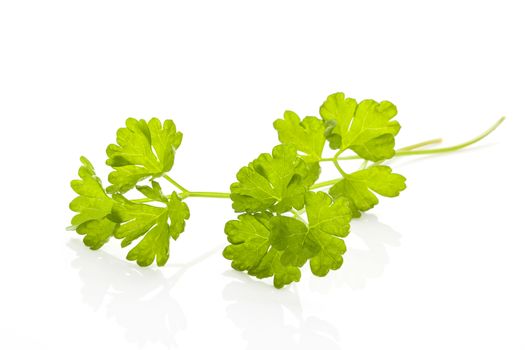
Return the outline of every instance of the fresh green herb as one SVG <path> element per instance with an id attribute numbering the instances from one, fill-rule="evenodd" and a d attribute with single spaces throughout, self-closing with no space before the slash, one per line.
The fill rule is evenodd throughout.
<path id="1" fill-rule="evenodd" d="M 174 165 L 175 154 L 182 141 L 182 136 L 171 119 L 161 123 L 156 117 L 148 121 L 130 118 L 117 133 L 117 144 L 108 145 L 106 164 L 114 169 L 109 175 L 109 186 L 104 188 L 91 163 L 83 156 L 78 174 L 80 179 L 71 181 L 71 186 L 78 195 L 70 204 L 71 210 L 77 213 L 72 219 L 70 229 L 84 236 L 84 244 L 92 249 L 99 249 L 112 237 L 121 240 L 122 248 L 136 242 L 126 257 L 141 266 L 149 266 L 155 261 L 159 267 L 165 265 L 169 258 L 170 240 L 176 240 L 184 230 L 190 211 L 184 200 L 189 197 L 230 198 L 235 212 L 239 213 L 237 219 L 226 222 L 225 231 L 229 243 L 222 254 L 230 261 L 233 268 L 259 278 L 273 277 L 274 286 L 278 288 L 300 280 L 302 267 L 308 262 L 313 275 L 322 276 L 341 267 L 346 249 L 344 238 L 350 233 L 350 221 L 379 203 L 377 195 L 396 198 L 406 187 L 406 179 L 382 163 L 394 157 L 452 152 L 478 142 L 498 127 L 504 118 L 476 138 L 455 146 L 433 149 L 420 149 L 442 141 L 438 138 L 395 150 L 395 137 L 400 129 L 400 123 L 392 120 L 397 114 L 396 106 L 387 101 L 366 100 L 359 102 L 338 92 L 329 96 L 319 109 L 321 118 L 309 116 L 302 119 L 293 111 L 286 111 L 283 118 L 273 122 L 281 144 L 274 147 L 271 153 L 264 153 L 238 171 L 237 180 L 230 187 L 230 192 L 192 192 L 167 175 Z M 318 182 L 323 162 L 331 162 L 340 173 L 340 178 Z M 360 160 L 364 162 L 352 172 L 345 172 L 339 161 Z M 176 188 L 164 194 L 158 181 L 162 177 Z M 335 152 L 331 157 L 322 157 L 326 142 Z M 141 193 L 145 198 L 131 199 L 125 197 L 134 192 Z M 342 156 L 346 151 L 352 151 L 354 155 Z"/>

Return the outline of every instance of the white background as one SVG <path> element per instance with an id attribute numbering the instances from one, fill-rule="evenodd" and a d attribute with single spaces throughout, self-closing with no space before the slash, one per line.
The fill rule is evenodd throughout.
<path id="1" fill-rule="evenodd" d="M 525 252 L 523 158 L 525 55 L 522 1 L 305 1 L 231 1 L 1 0 L 0 5 L 0 150 L 1 154 L 0 343 L 1 349 L 320 349 L 525 349 Z M 303 115 L 315 115 L 327 95 L 338 90 L 358 99 L 390 100 L 398 106 L 402 130 L 397 140 L 400 146 L 440 136 L 447 146 L 473 137 L 506 114 L 507 120 L 494 134 L 474 147 L 450 155 L 406 158 L 391 162 L 395 170 L 408 178 L 408 189 L 398 198 L 385 200 L 362 219 L 353 221 L 344 267 L 325 278 L 315 278 L 304 268 L 302 282 L 281 290 L 232 270 L 220 254 L 226 243 L 222 225 L 234 216 L 228 199 L 188 199 L 192 216 L 182 237 L 172 244 L 171 257 L 166 268 L 140 268 L 125 260 L 125 253 L 114 241 L 95 253 L 84 247 L 78 234 L 64 231 L 72 215 L 67 205 L 74 196 L 68 182 L 76 176 L 80 154 L 89 157 L 103 179 L 107 174 L 104 150 L 126 118 L 173 118 L 184 137 L 172 176 L 194 191 L 227 191 L 239 168 L 278 142 L 271 123 L 289 108 Z M 322 179 L 335 176 L 328 163 Z M 346 170 L 357 165 L 348 161 Z"/>

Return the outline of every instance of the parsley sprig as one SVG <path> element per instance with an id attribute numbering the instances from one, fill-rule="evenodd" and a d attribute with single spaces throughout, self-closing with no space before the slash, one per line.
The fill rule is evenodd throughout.
<path id="1" fill-rule="evenodd" d="M 82 157 L 77 179 L 71 182 L 71 188 L 79 195 L 70 202 L 70 209 L 77 213 L 72 219 L 70 229 L 84 236 L 83 243 L 91 249 L 99 249 L 112 237 L 121 240 L 122 247 L 133 245 L 126 257 L 141 266 L 149 266 L 155 261 L 158 266 L 164 266 L 169 258 L 170 240 L 176 240 L 184 231 L 190 212 L 185 200 L 189 197 L 230 198 L 237 218 L 226 223 L 224 230 L 229 243 L 223 251 L 224 258 L 230 260 L 233 268 L 259 278 L 273 277 L 273 285 L 278 288 L 300 280 L 303 266 L 307 264 L 314 275 L 323 276 L 341 267 L 347 247 L 344 239 L 350 232 L 350 221 L 378 204 L 379 196 L 396 198 L 406 187 L 406 178 L 396 173 L 385 162 L 396 157 L 453 152 L 482 140 L 503 123 L 504 117 L 482 134 L 466 142 L 451 147 L 423 149 L 442 141 L 435 139 L 396 149 L 395 138 L 400 130 L 400 124 L 395 119 L 398 110 L 391 102 L 368 100 L 359 102 L 338 92 L 327 97 L 319 111 L 320 117 L 308 116 L 301 118 L 293 111 L 285 111 L 283 118 L 273 122 L 280 142 L 270 153 L 263 153 L 238 171 L 235 182 L 230 187 L 230 192 L 207 192 L 191 191 L 168 175 L 175 163 L 175 155 L 182 142 L 182 134 L 171 119 L 162 122 L 155 117 L 148 121 L 129 118 L 125 127 L 118 130 L 116 143 L 108 146 L 106 164 L 113 169 L 108 176 L 109 186 L 105 187 L 87 158 Z M 323 163 L 331 163 L 340 172 L 340 178 L 318 182 Z M 349 160 L 362 160 L 361 164 L 349 173 L 339 163 Z M 166 180 L 175 187 L 165 194 L 159 182 L 160 177 Z M 129 199 L 131 193 L 142 193 L 143 198 Z M 334 151 L 333 156 L 323 157 L 327 147 Z"/>

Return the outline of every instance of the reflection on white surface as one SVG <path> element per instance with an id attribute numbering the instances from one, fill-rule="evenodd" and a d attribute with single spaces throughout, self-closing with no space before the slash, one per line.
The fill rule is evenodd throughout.
<path id="1" fill-rule="evenodd" d="M 368 279 L 380 277 L 383 273 L 388 262 L 388 246 L 395 247 L 400 245 L 401 235 L 389 226 L 378 221 L 377 216 L 370 214 L 364 214 L 362 217 L 352 222 L 352 234 L 362 240 L 366 247 L 365 249 L 353 248 L 350 244 L 346 258 L 346 264 L 345 268 L 340 275 L 347 283 L 350 287 L 357 288 L 364 288 Z"/>
<path id="2" fill-rule="evenodd" d="M 68 246 L 77 254 L 71 265 L 77 270 L 82 283 L 81 293 L 84 302 L 95 311 L 101 310 L 125 330 L 127 339 L 141 348 L 159 344 L 167 348 L 176 348 L 177 333 L 187 327 L 186 317 L 181 307 L 172 295 L 176 283 L 185 272 L 215 253 L 215 249 L 180 267 L 174 275 L 168 277 L 160 269 L 144 269 L 103 251 L 92 251 L 85 248 L 80 239 L 71 239 Z M 245 340 L 247 349 L 285 348 L 290 349 L 339 349 L 339 332 L 334 325 L 316 316 L 304 313 L 297 287 L 291 286 L 278 291 L 267 281 L 259 281 L 245 274 L 233 270 L 226 273 L 230 280 L 223 289 L 223 298 L 226 304 L 226 315 L 239 330 L 239 334 Z M 327 278 L 310 277 L 310 288 L 321 292 L 336 287 L 345 286 L 356 289 L 365 287 L 369 279 L 381 276 L 388 262 L 388 246 L 399 246 L 401 235 L 387 225 L 380 223 L 374 215 L 365 214 L 362 218 L 352 221 L 352 234 L 346 240 L 348 248 L 343 267 L 339 270 L 331 272 Z M 303 278 L 308 279 L 309 270 L 305 267 Z"/>
<path id="3" fill-rule="evenodd" d="M 174 348 L 176 344 L 175 337 L 177 332 L 186 328 L 186 318 L 183 311 L 177 302 L 170 294 L 171 288 L 186 270 L 211 255 L 213 251 L 206 254 L 187 264 L 171 277 L 166 278 L 161 271 L 152 269 L 144 269 L 120 259 L 102 251 L 91 251 L 84 246 L 79 239 L 72 239 L 68 246 L 78 254 L 71 265 L 77 270 L 84 286 L 81 291 L 84 302 L 97 311 L 102 307 L 107 311 L 107 317 L 114 320 L 126 330 L 126 336 L 128 340 L 142 347 L 152 343 L 161 343 L 167 348 Z"/>
<path id="4" fill-rule="evenodd" d="M 360 289 L 365 287 L 368 279 L 380 277 L 383 273 L 388 262 L 388 253 L 387 248 L 390 246 L 399 246 L 401 235 L 389 226 L 378 221 L 376 216 L 372 214 L 363 214 L 361 218 L 352 220 L 351 227 L 351 232 L 348 238 L 346 239 L 347 251 L 344 257 L 344 264 L 340 269 L 329 273 L 331 279 L 323 278 L 316 278 L 312 279 L 311 284 L 312 289 L 319 291 L 323 291 L 334 286 L 346 285 L 354 289 Z"/>
<path id="5" fill-rule="evenodd" d="M 240 272 L 230 271 L 228 275 L 238 279 L 229 283 L 223 290 L 223 298 L 229 304 L 226 309 L 227 315 L 242 332 L 242 337 L 247 341 L 247 349 L 321 349 L 325 350 L 340 349 L 338 342 L 338 331 L 333 325 L 314 316 L 305 317 L 302 310 L 300 298 L 292 288 L 277 290 L 266 283 L 258 281 Z"/>

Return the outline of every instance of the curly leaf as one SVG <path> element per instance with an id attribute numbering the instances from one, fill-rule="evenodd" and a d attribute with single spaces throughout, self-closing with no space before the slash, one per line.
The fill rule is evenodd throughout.
<path id="1" fill-rule="evenodd" d="M 109 176 L 109 181 L 112 185 L 107 188 L 109 193 L 124 193 L 131 189 L 140 181 L 148 177 L 155 178 L 161 176 L 173 167 L 175 151 L 180 145 L 182 140 L 182 133 L 177 132 L 175 124 L 172 120 L 166 120 L 163 125 L 157 118 L 152 118 L 149 122 L 129 118 L 126 122 L 126 128 L 120 128 L 117 133 L 117 144 L 110 144 L 106 151 L 108 158 L 106 163 L 115 169 Z"/>
<path id="2" fill-rule="evenodd" d="M 329 193 L 335 198 L 343 197 L 347 199 L 352 212 L 353 217 L 360 217 L 362 212 L 371 209 L 379 202 L 377 197 L 373 192 L 386 197 L 396 197 L 406 188 L 405 179 L 402 175 L 392 173 L 392 169 L 387 166 L 373 166 L 366 169 L 360 170 L 349 175 L 331 187 Z"/>
<path id="3" fill-rule="evenodd" d="M 297 114 L 291 111 L 285 111 L 283 119 L 277 119 L 273 124 L 278 133 L 279 139 L 281 143 L 294 145 L 298 151 L 303 152 L 306 156 L 303 158 L 308 162 L 318 162 L 321 158 L 326 139 L 324 135 L 325 129 L 323 121 L 315 117 L 306 117 L 301 121 Z"/>
<path id="4" fill-rule="evenodd" d="M 349 222 L 351 218 L 351 212 L 346 200 L 342 198 L 333 202 L 330 196 L 322 192 L 316 193 L 309 191 L 306 195 L 306 211 L 308 219 L 308 223 L 298 219 L 286 216 L 274 215 L 269 212 L 265 212 L 254 214 L 242 214 L 235 220 L 230 221 L 226 224 L 225 231 L 231 244 L 224 249 L 223 256 L 232 261 L 232 267 L 237 270 L 246 271 L 251 275 L 261 278 L 274 276 L 274 285 L 279 288 L 300 279 L 300 269 L 309 259 L 311 269 L 314 274 L 320 276 L 326 275 L 330 269 L 334 270 L 339 268 L 343 261 L 342 256 L 346 250 L 345 242 L 339 237 L 345 237 L 349 232 Z"/>
<path id="5" fill-rule="evenodd" d="M 268 212 L 253 214 L 243 214 L 239 216 L 237 220 L 228 221 L 225 227 L 225 232 L 231 245 L 227 246 L 223 252 L 223 256 L 227 259 L 232 261 L 232 267 L 237 270 L 242 271 L 246 271 L 251 275 L 260 278 L 274 277 L 273 283 L 276 288 L 282 288 L 283 286 L 300 280 L 301 274 L 299 267 L 281 264 L 281 252 L 270 245 L 270 221 L 272 214 Z"/>
<path id="6" fill-rule="evenodd" d="M 154 181 L 151 181 L 151 187 L 149 186 L 136 186 L 137 190 L 147 197 L 147 198 L 160 202 L 168 203 L 168 198 L 163 195 L 161 188 L 158 182 Z"/>
<path id="7" fill-rule="evenodd" d="M 364 100 L 358 104 L 355 99 L 345 97 L 344 93 L 336 93 L 329 96 L 320 108 L 320 113 L 327 126 L 326 135 L 332 149 L 351 149 L 361 157 L 368 160 L 377 161 L 388 159 L 394 156 L 395 137 L 400 129 L 399 122 L 390 120 L 397 114 L 397 109 L 391 102 L 383 101 L 379 103 L 373 100 Z"/>
<path id="8" fill-rule="evenodd" d="M 277 248 L 283 250 L 281 262 L 285 264 L 290 264 L 301 266 L 309 259 L 312 272 L 318 276 L 324 276 L 331 270 L 339 269 L 343 261 L 342 256 L 346 250 L 346 245 L 340 237 L 345 237 L 349 234 L 351 213 L 346 199 L 340 198 L 334 202 L 330 196 L 323 192 L 307 192 L 306 197 L 306 212 L 308 219 L 308 225 L 296 219 L 287 217 L 276 217 L 271 219 L 272 229 L 271 243 Z"/>
<path id="9" fill-rule="evenodd" d="M 306 211 L 309 223 L 309 231 L 311 239 L 319 245 L 320 249 L 318 253 L 310 259 L 310 267 L 313 273 L 318 276 L 325 276 L 331 270 L 335 270 L 341 267 L 343 260 L 342 256 L 346 250 L 346 246 L 344 242 L 340 237 L 346 237 L 349 233 L 350 227 L 351 213 L 346 200 L 340 198 L 333 201 L 331 197 L 323 192 L 311 193 L 306 196 Z"/>
<path id="10" fill-rule="evenodd" d="M 169 199 L 166 207 L 157 207 L 145 204 L 134 203 L 126 199 L 121 195 L 117 194 L 114 197 L 116 201 L 111 214 L 111 220 L 121 223 L 114 234 L 115 238 L 122 239 L 122 246 L 124 247 L 130 244 L 137 239 L 144 236 L 140 242 L 132 249 L 128 252 L 127 260 L 137 261 L 137 264 L 141 266 L 148 266 L 156 259 L 157 265 L 161 266 L 165 265 L 169 257 L 170 235 L 173 239 L 177 239 L 184 230 L 185 226 L 185 222 L 189 217 L 189 209 L 174 192 Z"/>
<path id="11" fill-rule="evenodd" d="M 117 225 L 106 218 L 110 214 L 113 206 L 113 201 L 106 193 L 99 178 L 96 175 L 93 167 L 87 158 L 81 157 L 82 166 L 79 169 L 78 174 L 81 180 L 74 180 L 70 183 L 72 188 L 79 196 L 72 200 L 69 206 L 71 210 L 78 213 L 72 218 L 71 227 L 78 233 L 85 236 L 83 240 L 84 244 L 94 250 L 98 249 L 107 242 L 113 233 Z"/>
<path id="12" fill-rule="evenodd" d="M 273 150 L 271 155 L 266 153 L 262 154 L 247 166 L 243 167 L 237 174 L 238 182 L 234 183 L 230 187 L 234 210 L 238 212 L 248 212 L 252 213 L 269 209 L 276 212 L 281 213 L 294 208 L 299 209 L 304 206 L 304 195 L 307 189 L 315 179 L 319 169 L 315 167 L 308 167 L 298 155 L 293 145 L 277 145 Z"/>

